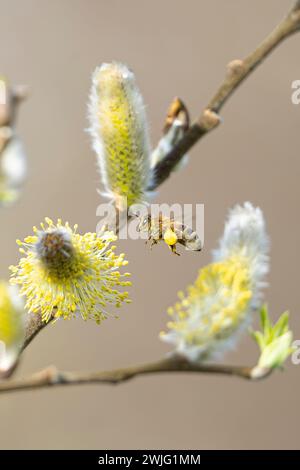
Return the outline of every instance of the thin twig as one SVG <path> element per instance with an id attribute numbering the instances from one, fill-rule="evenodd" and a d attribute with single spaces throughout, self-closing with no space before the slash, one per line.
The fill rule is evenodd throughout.
<path id="1" fill-rule="evenodd" d="M 21 357 L 23 352 L 26 348 L 38 334 L 48 323 L 44 322 L 40 314 L 32 313 L 28 313 L 26 317 L 25 333 L 23 345 L 20 347 L 19 354 L 16 360 L 9 369 L 4 370 L 0 370 L 0 380 L 7 379 L 13 375 L 17 369 L 20 363 Z M 53 315 L 50 320 L 54 318 Z"/>
<path id="2" fill-rule="evenodd" d="M 27 378 L 10 380 L 6 380 L 0 383 L 0 392 L 8 392 L 47 388 L 51 387 L 90 384 L 119 384 L 141 375 L 168 373 L 192 373 L 219 374 L 239 377 L 250 380 L 255 380 L 265 378 L 271 373 L 270 369 L 263 369 L 247 367 L 230 366 L 219 364 L 194 364 L 176 356 L 158 361 L 138 366 L 108 371 L 92 372 L 60 372 L 54 367 L 50 367 L 39 372 Z"/>
<path id="3" fill-rule="evenodd" d="M 288 14 L 259 46 L 243 60 L 234 60 L 228 64 L 225 78 L 215 94 L 206 107 L 198 120 L 194 122 L 182 138 L 162 161 L 158 162 L 153 170 L 152 181 L 149 190 L 154 190 L 167 179 L 174 168 L 188 151 L 205 135 L 219 124 L 220 120 L 218 114 L 223 106 L 231 95 L 259 64 L 285 39 L 300 29 L 300 1 L 298 0 Z"/>
<path id="4" fill-rule="evenodd" d="M 46 328 L 45 327 L 48 323 L 42 321 L 42 318 L 40 314 L 34 313 L 28 313 L 27 316 L 27 320 L 25 328 L 25 337 L 23 345 L 21 349 L 21 352 L 26 348 L 42 329 Z"/>

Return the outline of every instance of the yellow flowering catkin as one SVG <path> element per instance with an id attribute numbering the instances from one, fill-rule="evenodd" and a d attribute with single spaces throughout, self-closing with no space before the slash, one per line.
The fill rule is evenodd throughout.
<path id="1" fill-rule="evenodd" d="M 113 200 L 119 209 L 130 206 L 143 200 L 145 196 L 145 192 L 149 182 L 150 166 L 150 148 L 146 116 L 142 97 L 136 85 L 134 75 L 125 65 L 118 63 L 107 63 L 96 69 L 93 75 L 89 109 L 90 131 L 92 136 L 94 149 L 97 153 L 102 180 L 105 188 L 105 194 Z"/>
<path id="2" fill-rule="evenodd" d="M 212 349 L 222 340 L 229 337 L 243 321 L 247 315 L 249 303 L 252 295 L 247 259 L 236 256 L 223 262 L 213 263 L 200 270 L 199 275 L 194 284 L 188 287 L 187 294 L 179 293 L 179 300 L 173 308 L 169 308 L 168 312 L 172 319 L 167 326 L 183 338 L 186 347 L 192 348 L 196 346 L 198 354 L 203 351 L 207 352 Z"/>
<path id="3" fill-rule="evenodd" d="M 230 212 L 218 249 L 214 251 L 213 262 L 201 269 L 197 278 L 193 285 L 189 286 L 186 293 L 180 292 L 178 302 L 168 310 L 171 320 L 167 325 L 169 330 L 165 333 L 161 333 L 161 339 L 174 345 L 176 353 L 184 356 L 190 361 L 201 361 L 232 347 L 236 340 L 239 333 L 245 329 L 251 319 L 251 314 L 260 306 L 262 289 L 265 285 L 264 279 L 269 267 L 268 251 L 269 245 L 263 215 L 259 208 L 254 208 L 250 203 L 246 203 L 242 206 L 235 206 Z"/>
<path id="4" fill-rule="evenodd" d="M 84 321 L 92 317 L 98 324 L 110 315 L 106 308 L 110 304 L 120 307 L 123 302 L 128 302 L 128 293 L 119 291 L 119 287 L 129 286 L 130 282 L 122 279 L 129 276 L 128 272 L 121 275 L 119 268 L 128 264 L 124 258 L 125 254 L 115 254 L 115 246 L 109 246 L 118 238 L 111 232 L 106 232 L 99 238 L 96 233 L 77 234 L 77 225 L 72 229 L 68 223 L 63 224 L 60 219 L 55 225 L 50 218 L 46 218 L 40 229 L 34 228 L 34 235 L 26 237 L 24 242 L 18 241 L 21 253 L 25 255 L 19 260 L 19 266 L 11 266 L 12 276 L 11 283 L 21 285 L 20 293 L 26 297 L 26 306 L 31 312 L 40 313 L 45 322 L 49 321 L 51 317 L 69 319 L 75 317 L 79 312 Z"/>
<path id="5" fill-rule="evenodd" d="M 10 368 L 14 362 L 17 356 L 24 337 L 24 311 L 22 302 L 18 295 L 17 289 L 15 287 L 11 286 L 5 282 L 1 281 L 0 284 L 0 358 L 0 370 L 5 370 Z"/>

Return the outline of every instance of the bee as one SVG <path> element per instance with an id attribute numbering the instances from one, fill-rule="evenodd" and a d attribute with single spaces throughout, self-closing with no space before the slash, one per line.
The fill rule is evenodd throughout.
<path id="1" fill-rule="evenodd" d="M 179 244 L 183 246 L 188 250 L 193 251 L 201 251 L 202 247 L 202 243 L 198 234 L 189 227 L 181 222 L 177 221 L 173 218 L 165 217 L 160 213 L 158 217 L 151 217 L 150 213 L 140 217 L 140 221 L 137 227 L 138 232 L 148 233 L 148 239 L 145 243 L 150 242 L 151 246 L 155 245 L 160 241 L 164 241 L 168 246 L 172 253 L 179 256 L 180 255 L 176 250 L 176 245 Z"/>

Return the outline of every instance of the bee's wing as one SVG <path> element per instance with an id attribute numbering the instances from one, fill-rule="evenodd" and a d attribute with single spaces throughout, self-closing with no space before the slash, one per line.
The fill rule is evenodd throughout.
<path id="1" fill-rule="evenodd" d="M 178 241 L 188 250 L 193 251 L 201 251 L 202 247 L 202 242 L 200 238 L 197 233 L 197 232 L 193 231 L 193 229 L 187 226 L 185 226 L 181 224 L 181 237 L 178 237 Z"/>

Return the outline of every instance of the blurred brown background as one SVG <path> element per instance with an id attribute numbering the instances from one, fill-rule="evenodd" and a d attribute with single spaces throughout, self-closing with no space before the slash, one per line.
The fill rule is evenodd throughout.
<path id="1" fill-rule="evenodd" d="M 94 231 L 97 224 L 96 209 L 101 197 L 95 192 L 100 183 L 87 133 L 86 107 L 92 71 L 97 64 L 115 59 L 125 62 L 135 71 L 147 105 L 153 143 L 158 140 L 166 109 L 174 96 L 178 95 L 184 99 L 195 117 L 203 108 L 223 77 L 225 65 L 229 60 L 242 57 L 255 47 L 288 10 L 291 0 L 210 0 L 163 1 L 117 0 L 1 0 L 0 57 L 0 72 L 8 76 L 12 83 L 27 83 L 32 95 L 22 106 L 18 121 L 18 129 L 26 145 L 30 171 L 22 199 L 12 209 L 1 209 L 1 277 L 8 277 L 7 266 L 17 261 L 18 255 L 15 239 L 25 237 L 44 216 L 60 217 L 79 224 L 81 231 Z M 202 254 L 188 253 L 178 258 L 161 245 L 149 252 L 142 241 L 123 241 L 120 248 L 128 254 L 134 285 L 131 291 L 133 304 L 122 309 L 120 321 L 111 320 L 98 327 L 92 322 L 72 321 L 49 326 L 26 351 L 18 375 L 28 374 L 52 364 L 62 369 L 107 369 L 160 358 L 169 349 L 156 338 L 167 321 L 166 308 L 176 300 L 176 292 L 195 279 L 198 268 L 209 261 L 210 253 L 222 231 L 226 212 L 234 203 L 249 200 L 263 208 L 272 240 L 272 267 L 266 296 L 274 319 L 285 309 L 290 309 L 295 338 L 300 338 L 299 285 L 299 141 L 300 106 L 291 104 L 291 82 L 300 78 L 299 53 L 300 35 L 296 35 L 284 43 L 231 98 L 223 112 L 224 124 L 193 148 L 189 165 L 162 186 L 156 201 L 205 204 L 205 249 Z M 74 449 L 105 448 L 210 448 L 299 448 L 299 368 L 288 361 L 285 373 L 278 372 L 266 381 L 253 383 L 231 378 L 180 375 L 139 378 L 116 387 L 96 386 L 59 389 L 0 396 L 0 448 L 70 448 Z M 237 351 L 226 356 L 226 362 L 252 364 L 257 358 L 257 349 L 250 338 L 244 338 Z"/>

